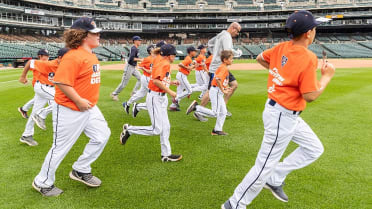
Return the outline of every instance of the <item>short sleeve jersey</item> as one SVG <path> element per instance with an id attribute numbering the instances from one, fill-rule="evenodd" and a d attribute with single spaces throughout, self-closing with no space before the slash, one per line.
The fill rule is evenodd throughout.
<path id="1" fill-rule="evenodd" d="M 199 54 L 197 58 L 194 60 L 200 65 L 195 69 L 199 71 L 203 70 L 203 64 L 205 64 L 206 58 L 204 54 Z"/>
<path id="2" fill-rule="evenodd" d="M 192 62 L 193 62 L 191 57 L 190 57 L 188 54 L 182 62 L 181 62 L 183 65 L 189 67 L 187 66 L 191 66 Z M 180 67 L 179 71 L 186 75 L 189 75 L 190 71 L 182 67 Z"/>
<path id="3" fill-rule="evenodd" d="M 151 69 L 153 65 L 154 58 L 151 55 L 143 59 L 143 61 L 138 65 L 141 67 L 145 68 L 147 70 L 151 70 Z M 147 76 L 145 77 L 150 77 L 151 75 L 151 74 L 144 71 L 143 70 L 143 75 Z"/>
<path id="4" fill-rule="evenodd" d="M 212 81 L 212 86 L 217 86 L 217 82 L 216 79 L 217 77 L 220 81 L 221 80 L 223 88 L 227 88 L 228 87 L 229 79 L 229 71 L 226 65 L 224 63 L 222 64 L 221 64 L 219 68 L 216 70 L 215 75 Z"/>
<path id="5" fill-rule="evenodd" d="M 31 60 L 30 68 L 35 72 L 35 71 L 38 73 L 36 78 L 40 83 L 48 85 L 54 85 L 53 80 L 55 73 L 58 67 L 58 60 L 56 59 L 51 61 Z"/>
<path id="6" fill-rule="evenodd" d="M 213 58 L 213 55 L 210 55 L 206 60 L 205 62 L 207 70 L 208 68 L 208 71 Z"/>
<path id="7" fill-rule="evenodd" d="M 73 87 L 79 96 L 90 101 L 94 107 L 98 101 L 99 96 L 100 80 L 100 69 L 99 62 L 95 54 L 91 53 L 87 51 L 81 47 L 76 49 L 72 49 L 67 53 L 63 57 L 57 70 L 54 79 L 54 83 L 58 83 L 67 85 Z M 67 107 L 73 110 L 79 111 L 79 110 L 75 103 L 66 96 L 57 86 L 55 94 L 55 101 L 59 104 Z"/>
<path id="8" fill-rule="evenodd" d="M 319 90 L 320 87 L 317 78 L 316 70 L 318 65 L 318 60 L 315 54 L 303 46 L 294 45 L 292 41 L 287 41 L 263 52 L 261 56 L 266 61 L 271 64 L 270 65 L 267 88 L 268 88 L 268 97 L 274 100 L 281 105 L 290 110 L 297 111 L 303 111 L 306 107 L 306 102 L 303 97 L 302 94 Z"/>
<path id="9" fill-rule="evenodd" d="M 170 86 L 171 78 L 170 64 L 169 61 L 163 58 L 162 59 L 158 61 L 156 69 L 153 69 L 152 73 L 151 74 L 151 79 L 148 86 L 151 91 L 159 92 L 164 93 L 165 91 L 161 89 L 152 82 L 154 81 L 152 80 L 157 79 L 163 82 L 164 85 L 168 87 Z"/>

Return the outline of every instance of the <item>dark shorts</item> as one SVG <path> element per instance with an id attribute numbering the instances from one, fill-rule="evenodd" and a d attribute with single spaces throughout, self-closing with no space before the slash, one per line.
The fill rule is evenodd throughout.
<path id="1" fill-rule="evenodd" d="M 214 73 L 209 73 L 211 72 L 208 73 L 210 78 L 208 86 L 208 90 L 211 88 L 211 84 L 214 77 Z"/>
<path id="2" fill-rule="evenodd" d="M 236 79 L 233 74 L 229 71 L 229 82 L 232 82 L 236 80 Z"/>

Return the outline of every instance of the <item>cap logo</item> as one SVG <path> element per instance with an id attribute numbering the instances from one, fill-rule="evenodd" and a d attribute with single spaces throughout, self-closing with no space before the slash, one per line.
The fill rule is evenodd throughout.
<path id="1" fill-rule="evenodd" d="M 97 27 L 95 22 L 93 20 L 91 23 L 91 25 L 93 25 L 95 29 Z"/>

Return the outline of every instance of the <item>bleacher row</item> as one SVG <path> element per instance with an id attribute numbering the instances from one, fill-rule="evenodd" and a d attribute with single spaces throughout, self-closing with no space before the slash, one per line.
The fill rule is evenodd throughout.
<path id="1" fill-rule="evenodd" d="M 51 4 L 56 4 L 86 8 L 90 8 L 94 7 L 109 10 L 119 10 L 122 8 L 129 8 L 136 12 L 145 9 L 150 11 L 155 10 L 163 11 L 172 9 L 169 5 L 170 2 L 176 2 L 177 7 L 173 8 L 173 12 L 196 11 L 200 9 L 199 3 L 205 4 L 204 11 L 215 11 L 219 8 L 226 8 L 226 3 L 222 0 L 205 0 L 201 1 L 197 0 L 178 0 L 174 1 L 162 0 L 149 0 L 150 6 L 146 1 L 130 0 L 126 0 L 120 4 L 121 6 L 118 5 L 117 1 L 111 0 L 81 1 L 67 0 L 41 0 Z M 291 0 L 287 1 L 277 0 L 265 0 L 261 1 L 253 0 L 234 0 L 233 9 L 240 11 L 246 10 L 253 11 L 260 11 L 260 7 L 259 4 L 262 3 L 263 10 L 281 10 L 283 2 L 285 4 L 287 9 L 312 8 L 319 6 L 326 8 L 335 7 L 342 7 L 356 5 L 362 6 L 371 4 L 372 0 L 338 0 L 337 2 L 333 1 L 332 2 L 325 0 L 310 1 L 304 0 Z M 146 3 L 147 7 L 143 7 L 143 3 Z"/>
<path id="2" fill-rule="evenodd" d="M 372 58 L 372 41 L 367 41 L 365 42 L 332 43 L 326 43 L 320 44 L 314 43 L 308 48 L 313 51 L 318 57 L 322 57 L 322 52 L 324 49 L 327 53 L 329 58 Z M 37 51 L 42 48 L 46 48 L 50 53 L 51 57 L 56 57 L 58 49 L 64 46 L 63 43 L 49 43 L 45 44 L 37 43 L 0 43 L 0 58 L 8 58 L 6 59 L 29 57 L 36 57 Z M 105 46 L 101 46 L 95 49 L 94 50 L 99 60 L 120 60 L 127 56 L 131 45 L 109 45 Z M 251 45 L 243 44 L 241 45 L 235 45 L 235 48 L 238 48 L 243 51 L 242 58 L 254 58 L 263 51 L 273 46 L 274 45 Z M 179 56 L 184 57 L 186 54 L 186 48 L 192 45 L 176 45 L 177 50 L 183 52 Z M 146 45 L 141 45 L 139 49 L 140 58 L 147 56 Z"/>

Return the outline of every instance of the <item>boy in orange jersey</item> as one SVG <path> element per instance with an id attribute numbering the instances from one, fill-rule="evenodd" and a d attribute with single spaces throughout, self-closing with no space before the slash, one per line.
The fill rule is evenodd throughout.
<path id="1" fill-rule="evenodd" d="M 25 104 L 21 107 L 18 107 L 18 110 L 22 117 L 24 118 L 28 118 L 28 114 L 27 113 L 29 109 L 33 106 L 34 102 L 34 98 L 33 98 L 30 100 Z M 48 61 L 49 59 L 49 54 L 48 50 L 44 49 L 40 49 L 37 54 L 39 60 L 44 61 Z M 33 87 L 36 81 L 36 79 L 35 81 L 36 76 L 34 76 L 32 82 Z M 29 62 L 32 60 L 29 60 L 24 67 L 29 66 Z M 21 83 L 26 84 L 27 82 L 25 83 L 21 81 L 20 81 Z"/>
<path id="2" fill-rule="evenodd" d="M 154 52 L 153 51 L 155 47 L 154 45 L 150 45 L 147 47 L 147 51 L 149 55 L 149 56 L 143 59 L 143 60 L 139 65 L 139 69 L 143 71 L 143 73 L 141 77 L 141 88 L 134 95 L 130 97 L 130 99 L 122 104 L 127 114 L 129 114 L 130 105 L 134 103 L 132 113 L 135 118 L 138 112 L 137 108 L 138 106 L 138 109 L 147 109 L 145 103 L 136 104 L 136 102 L 146 96 L 148 92 L 148 84 L 150 79 L 153 63 L 155 56 Z"/>
<path id="3" fill-rule="evenodd" d="M 153 48 L 152 52 L 154 56 L 152 64 L 152 72 L 154 72 L 157 68 L 161 62 L 160 62 L 163 58 L 160 51 L 161 47 L 162 46 L 166 44 L 166 42 L 162 40 L 163 41 L 160 41 L 156 44 L 154 50 Z M 142 110 L 147 110 L 147 105 L 145 101 L 144 103 L 134 104 L 132 109 L 132 113 L 133 117 L 136 117 L 138 113 Z M 151 81 L 151 76 L 150 79 Z"/>
<path id="4" fill-rule="evenodd" d="M 200 100 L 206 91 L 207 91 L 208 87 L 209 79 L 206 78 L 207 67 L 205 61 L 206 63 L 206 58 L 205 54 L 207 49 L 204 45 L 200 45 L 197 49 L 199 50 L 199 54 L 195 60 L 196 61 L 195 76 L 196 80 L 196 84 L 191 84 L 193 91 L 201 91 L 201 93 L 199 97 Z"/>
<path id="5" fill-rule="evenodd" d="M 228 135 L 223 130 L 223 125 L 226 118 L 227 111 L 226 107 L 226 103 L 224 101 L 224 95 L 228 94 L 230 90 L 228 87 L 229 79 L 229 71 L 227 67 L 232 64 L 233 60 L 233 52 L 229 50 L 221 51 L 221 59 L 222 63 L 218 69 L 217 69 L 214 77 L 211 84 L 212 85 L 209 92 L 210 100 L 211 100 L 212 110 L 211 110 L 200 105 L 194 100 L 191 104 L 187 109 L 186 114 L 188 114 L 194 111 L 199 115 L 206 117 L 215 117 L 217 118 L 215 126 L 211 133 L 213 135 Z"/>
<path id="6" fill-rule="evenodd" d="M 321 71 L 322 76 L 318 82 L 317 75 L 318 60 L 316 55 L 308 49 L 309 45 L 314 41 L 317 26 L 321 23 L 317 21 L 309 11 L 298 11 L 288 17 L 285 28 L 293 40 L 281 43 L 274 47 L 263 52 L 257 57 L 257 61 L 264 67 L 269 70 L 268 81 L 267 85 L 268 97 L 263 114 L 264 132 L 263 140 L 254 165 L 250 170 L 242 181 L 235 190 L 233 195 L 220 207 L 223 209 L 245 209 L 254 199 L 260 192 L 264 188 L 271 190 L 275 198 L 283 202 L 288 202 L 288 198 L 283 189 L 283 184 L 288 174 L 295 170 L 302 168 L 312 163 L 320 157 L 324 150 L 322 143 L 307 123 L 299 116 L 306 106 L 306 102 L 311 102 L 317 99 L 323 92 L 335 73 L 335 69 L 332 64 L 324 62 Z M 300 146 L 280 162 L 279 162 L 287 147 L 291 140 Z"/>
<path id="7" fill-rule="evenodd" d="M 177 97 L 172 100 L 172 104 L 170 106 L 170 110 L 173 111 L 180 111 L 179 106 L 179 102 L 184 98 L 190 95 L 193 91 L 193 89 L 190 84 L 187 78 L 191 71 L 195 68 L 195 64 L 192 59 L 196 56 L 196 49 L 192 46 L 187 48 L 187 52 L 188 54 L 182 62 L 178 65 L 179 67 L 179 71 L 176 76 L 176 78 L 180 83 L 180 84 L 177 88 Z"/>
<path id="8" fill-rule="evenodd" d="M 182 155 L 178 155 L 172 154 L 169 138 L 170 134 L 170 125 L 167 110 L 168 99 L 166 95 L 169 94 L 172 98 L 176 98 L 176 93 L 169 88 L 170 85 L 179 85 L 179 81 L 171 81 L 170 74 L 170 65 L 174 60 L 175 56 L 177 53 L 175 47 L 169 43 L 161 47 L 161 53 L 163 57 L 159 62 L 157 67 L 153 70 L 149 84 L 149 92 L 147 96 L 146 101 L 152 125 L 150 126 L 131 126 L 128 124 L 123 124 L 123 130 L 120 136 L 120 142 L 123 146 L 132 134 L 151 136 L 154 135 L 160 135 L 161 153 L 161 161 L 166 162 L 174 162 L 182 159 Z"/>
<path id="9" fill-rule="evenodd" d="M 54 84 L 52 83 L 54 75 L 59 64 L 61 58 L 67 51 L 67 49 L 63 50 L 61 49 L 58 53 L 58 58 L 51 61 L 31 60 L 27 63 L 21 76 L 19 80 L 22 83 L 27 83 L 27 73 L 30 69 L 33 70 L 34 77 L 33 80 L 35 80 L 34 85 L 35 96 L 34 99 L 34 106 L 31 114 L 27 121 L 25 129 L 20 139 L 21 142 L 26 144 L 30 146 L 36 146 L 39 144 L 33 139 L 35 118 L 38 118 L 37 114 L 41 114 L 44 119 L 51 111 L 51 106 L 54 102 L 54 95 L 55 93 Z M 44 120 L 38 120 L 36 123 L 39 127 L 45 130 L 46 128 Z M 47 103 L 51 104 L 47 107 L 43 108 Z"/>
<path id="10" fill-rule="evenodd" d="M 44 196 L 58 196 L 64 191 L 54 186 L 55 178 L 55 173 L 59 165 L 83 132 L 90 138 L 82 154 L 72 167 L 73 168 L 69 175 L 70 178 L 85 184 L 90 187 L 99 187 L 101 184 L 101 180 L 91 174 L 91 165 L 101 154 L 110 136 L 110 130 L 104 117 L 97 106 L 99 95 L 100 81 L 100 73 L 99 62 L 92 50 L 99 46 L 100 32 L 92 18 L 85 17 L 75 20 L 71 28 L 65 31 L 64 35 L 66 46 L 71 49 L 63 58 L 56 72 L 54 79 L 56 86 L 55 101 L 56 103 L 53 108 L 53 126 L 54 131 L 53 144 L 45 159 L 40 172 L 35 178 L 32 184 L 33 188 L 39 192 Z"/>

